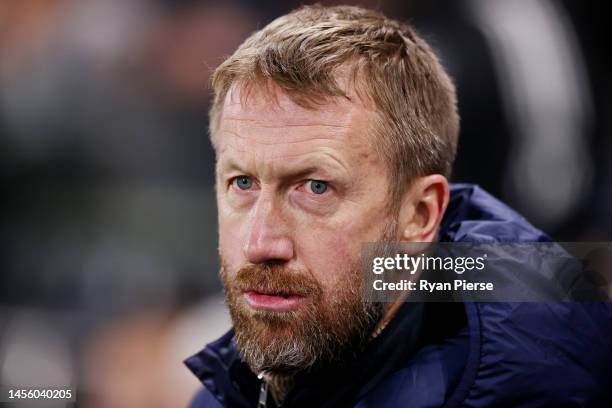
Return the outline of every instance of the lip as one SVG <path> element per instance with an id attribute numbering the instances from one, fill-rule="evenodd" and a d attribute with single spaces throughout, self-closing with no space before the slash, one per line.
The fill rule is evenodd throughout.
<path id="1" fill-rule="evenodd" d="M 242 293 L 246 301 L 251 308 L 257 310 L 284 312 L 295 310 L 301 306 L 305 300 L 305 297 L 297 294 L 290 294 L 285 296 L 273 294 L 264 293 L 253 290 L 248 290 Z"/>

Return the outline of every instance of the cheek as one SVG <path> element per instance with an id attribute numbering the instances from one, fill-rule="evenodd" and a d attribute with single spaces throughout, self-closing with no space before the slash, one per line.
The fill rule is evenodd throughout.
<path id="1" fill-rule="evenodd" d="M 359 252 L 354 252 L 351 241 L 336 232 L 332 232 L 328 234 L 320 233 L 316 235 L 316 239 L 310 240 L 309 245 L 305 245 L 302 252 L 308 268 L 323 287 L 324 291 L 332 294 L 338 286 L 346 283 L 350 275 L 350 270 L 355 266 L 356 256 L 359 257 Z"/>
<path id="2" fill-rule="evenodd" d="M 362 243 L 378 241 L 386 220 L 381 217 L 382 210 L 361 217 L 355 217 L 351 220 L 339 223 L 332 228 L 320 228 L 315 231 L 311 231 L 309 235 L 302 235 L 301 254 L 309 269 L 323 286 L 327 293 L 331 293 L 340 285 L 346 285 L 352 277 L 352 273 L 356 268 L 360 274 Z M 360 220 L 370 220 L 366 224 Z M 305 226 L 304 231 L 309 230 Z"/>
<path id="3" fill-rule="evenodd" d="M 235 275 L 238 269 L 244 264 L 243 243 L 243 239 L 240 224 L 223 218 L 223 216 L 219 216 L 219 254 L 228 275 L 229 276 Z"/>

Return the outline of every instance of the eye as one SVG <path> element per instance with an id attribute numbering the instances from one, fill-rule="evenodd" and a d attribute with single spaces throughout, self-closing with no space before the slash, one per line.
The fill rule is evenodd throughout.
<path id="1" fill-rule="evenodd" d="M 326 192 L 328 188 L 328 186 L 327 182 L 318 180 L 308 180 L 306 184 L 308 189 L 313 193 L 318 195 L 322 194 Z"/>
<path id="2" fill-rule="evenodd" d="M 253 183 L 252 179 L 250 177 L 246 176 L 238 176 L 233 179 L 232 184 L 238 188 L 242 190 L 248 190 L 252 187 Z"/>

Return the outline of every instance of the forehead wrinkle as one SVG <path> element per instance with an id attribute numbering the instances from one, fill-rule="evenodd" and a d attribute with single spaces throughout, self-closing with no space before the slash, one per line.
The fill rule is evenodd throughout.
<path id="1" fill-rule="evenodd" d="M 236 116 L 224 116 L 223 120 L 227 121 L 244 122 L 251 122 L 256 123 L 259 127 L 266 128 L 294 127 L 320 127 L 341 128 L 348 129 L 351 127 L 347 124 L 334 124 L 318 122 L 306 123 L 277 123 L 280 121 L 275 120 L 274 124 L 267 124 L 263 122 L 258 118 L 247 118 Z"/>
<path id="2" fill-rule="evenodd" d="M 227 129 L 221 129 L 221 135 L 224 133 L 229 134 L 247 144 L 251 143 L 261 145 L 265 145 L 267 146 L 272 145 L 276 146 L 280 143 L 291 145 L 292 144 L 306 143 L 320 141 L 324 141 L 338 143 L 343 143 L 342 141 L 337 139 L 332 136 L 328 137 L 309 137 L 308 135 L 304 135 L 304 138 L 300 140 L 283 140 L 281 141 L 277 140 L 279 136 L 272 135 L 268 137 L 275 140 L 266 141 L 268 140 L 259 140 L 253 137 L 242 135 L 238 132 Z"/>
<path id="3" fill-rule="evenodd" d="M 288 127 L 295 126 L 308 126 L 313 124 L 334 127 L 349 127 L 354 115 L 355 103 L 339 97 L 332 98 L 319 106 L 308 108 L 298 105 L 282 90 L 277 86 L 272 88 L 273 97 L 271 97 L 270 89 L 257 87 L 252 88 L 246 101 L 241 98 L 242 87 L 234 85 L 229 92 L 229 97 L 225 98 L 220 120 L 234 120 L 259 122 L 262 127 L 283 125 Z M 335 108 L 330 111 L 329 107 Z"/>
<path id="4" fill-rule="evenodd" d="M 304 165 L 304 167 L 323 167 L 317 165 L 322 162 L 329 166 L 332 163 L 332 167 L 339 168 L 348 173 L 351 171 L 342 159 L 337 156 L 329 147 L 319 147 L 317 150 L 296 153 L 269 155 L 268 152 L 262 152 L 265 154 L 256 154 L 253 156 L 249 157 L 244 161 L 253 162 L 256 167 L 269 167 L 271 161 L 294 166 Z M 229 143 L 226 147 L 240 153 L 251 152 L 253 150 L 241 149 L 236 147 L 230 144 Z M 296 163 L 297 162 L 286 163 L 287 159 L 292 159 L 301 157 L 310 156 Z M 314 165 L 309 162 L 314 162 Z"/>
<path id="5" fill-rule="evenodd" d="M 312 154 L 316 156 L 312 161 L 322 160 L 321 154 L 334 163 L 333 166 L 346 173 L 354 172 L 360 168 L 351 169 L 350 163 L 361 163 L 363 159 L 368 159 L 371 154 L 370 144 L 361 137 L 350 138 L 350 144 L 345 134 L 342 138 L 334 137 L 339 135 L 331 135 L 327 137 L 310 137 L 306 134 L 303 140 L 280 140 L 275 136 L 271 136 L 264 140 L 254 140 L 250 137 L 242 135 L 238 132 L 228 129 L 223 129 L 227 137 L 222 137 L 218 153 L 224 153 L 229 149 L 241 155 L 248 153 L 254 154 L 249 159 L 257 167 L 264 165 L 266 161 L 274 160 L 283 160 L 290 161 L 308 154 Z M 307 151 L 295 152 L 295 149 Z"/>

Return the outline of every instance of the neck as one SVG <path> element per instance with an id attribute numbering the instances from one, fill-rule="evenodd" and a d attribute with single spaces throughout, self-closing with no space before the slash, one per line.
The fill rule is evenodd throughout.
<path id="1" fill-rule="evenodd" d="M 406 296 L 401 296 L 392 303 L 391 303 L 386 312 L 379 322 L 376 327 L 370 335 L 370 339 L 376 338 L 386 327 L 395 315 L 405 300 Z"/>
<path id="2" fill-rule="evenodd" d="M 294 377 L 291 375 L 286 375 L 270 373 L 266 373 L 264 376 L 265 380 L 268 384 L 270 392 L 275 402 L 276 406 L 280 406 L 293 386 L 294 384 Z"/>

